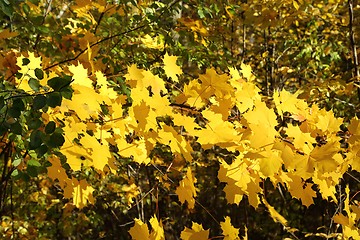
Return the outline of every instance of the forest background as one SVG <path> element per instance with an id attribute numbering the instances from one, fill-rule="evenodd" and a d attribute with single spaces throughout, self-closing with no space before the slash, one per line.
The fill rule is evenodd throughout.
<path id="1" fill-rule="evenodd" d="M 360 162 L 359 81 L 360 3 L 356 1 L 281 0 L 203 1 L 189 0 L 137 1 L 75 0 L 1 0 L 0 5 L 0 136 L 0 235 L 5 239 L 235 239 L 360 239 L 359 220 Z"/>

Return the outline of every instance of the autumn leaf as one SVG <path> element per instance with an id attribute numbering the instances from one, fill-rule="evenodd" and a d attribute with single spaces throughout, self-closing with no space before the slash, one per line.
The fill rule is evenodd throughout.
<path id="1" fill-rule="evenodd" d="M 89 88 L 93 88 L 93 82 L 88 77 L 88 70 L 84 68 L 82 64 L 80 63 L 79 62 L 77 66 L 73 65 L 71 65 L 69 66 L 69 70 L 73 75 L 74 80 L 73 83 L 76 84 Z"/>
<path id="2" fill-rule="evenodd" d="M 134 226 L 130 228 L 129 233 L 131 236 L 133 240 L 150 240 L 150 236 L 147 224 L 142 222 L 140 219 L 135 218 L 134 221 L 135 221 L 135 225 Z"/>
<path id="3" fill-rule="evenodd" d="M 64 180 L 68 178 L 65 170 L 62 166 L 59 158 L 55 156 L 50 156 L 48 159 L 48 160 L 51 164 L 51 166 L 47 167 L 48 176 L 53 180 L 58 179 L 59 181 L 60 186 L 63 188 L 65 187 L 64 184 Z"/>
<path id="4" fill-rule="evenodd" d="M 75 179 L 73 179 L 72 182 L 73 183 L 72 186 L 67 186 L 71 188 L 72 188 L 72 196 L 74 205 L 80 209 L 87 205 L 88 202 L 92 204 L 94 203 L 94 199 L 92 195 L 92 193 L 94 190 L 87 182 L 86 180 L 81 180 L 79 181 Z"/>
<path id="5" fill-rule="evenodd" d="M 209 234 L 209 230 L 204 230 L 201 224 L 200 224 L 193 222 L 192 223 L 192 228 L 190 229 L 186 227 L 185 228 L 181 233 L 180 237 L 181 237 L 182 240 L 208 240 Z"/>
<path id="6" fill-rule="evenodd" d="M 232 86 L 228 83 L 229 79 L 228 75 L 224 74 L 219 74 L 215 71 L 216 70 L 212 68 L 207 70 L 206 69 L 206 73 L 199 76 L 199 78 L 202 83 L 202 92 L 207 89 L 211 92 L 210 95 L 214 95 L 219 98 L 231 93 L 233 90 Z"/>
<path id="7" fill-rule="evenodd" d="M 162 35 L 161 34 L 153 37 L 148 34 L 147 33 L 144 37 L 140 38 L 140 40 L 144 46 L 146 46 L 148 48 L 162 50 L 164 47 L 164 36 Z"/>
<path id="8" fill-rule="evenodd" d="M 206 149 L 213 147 L 213 145 L 226 146 L 228 147 L 236 145 L 240 141 L 241 137 L 234 127 L 232 123 L 222 120 L 222 114 L 217 114 L 212 111 L 204 110 L 202 113 L 204 117 L 208 120 L 207 127 L 202 129 L 200 129 L 195 132 L 195 136 L 198 136 L 198 142 L 203 145 L 201 146 Z"/>
<path id="9" fill-rule="evenodd" d="M 336 141 L 330 141 L 332 142 L 328 142 L 325 144 L 320 146 L 316 146 L 312 152 L 310 154 L 310 159 L 313 160 L 316 167 L 318 171 L 322 173 L 335 171 L 336 169 L 340 164 L 343 160 L 339 153 L 341 149 L 340 148 L 340 143 Z"/>
<path id="10" fill-rule="evenodd" d="M 176 63 L 177 57 L 175 56 L 168 55 L 168 53 L 167 52 L 164 56 L 163 63 L 164 61 L 164 70 L 166 75 L 174 81 L 177 82 L 179 81 L 177 75 L 181 75 L 182 73 L 182 69 Z"/>
<path id="11" fill-rule="evenodd" d="M 196 181 L 196 179 L 192 174 L 191 168 L 189 168 L 188 167 L 186 176 L 184 177 L 182 181 L 180 181 L 180 185 L 176 188 L 176 191 L 175 191 L 178 196 L 180 202 L 184 205 L 185 201 L 188 203 L 188 207 L 189 209 L 193 209 L 195 204 L 196 190 L 194 184 Z"/>
<path id="12" fill-rule="evenodd" d="M 15 32 L 11 32 L 10 29 L 4 29 L 4 30 L 0 32 L 0 40 L 3 39 L 5 39 L 15 37 L 19 35 L 19 33 Z"/>
<path id="13" fill-rule="evenodd" d="M 150 219 L 150 224 L 152 228 L 152 231 L 150 235 L 150 239 L 153 240 L 165 240 L 165 238 L 164 231 L 161 220 L 160 223 L 155 215 Z"/>
<path id="14" fill-rule="evenodd" d="M 201 108 L 205 105 L 207 104 L 208 99 L 211 95 L 212 93 L 209 88 L 203 89 L 203 86 L 196 80 L 192 80 L 187 84 L 185 84 L 182 93 L 177 96 L 176 101 L 176 102 L 180 104 L 184 104 L 185 102 L 192 107 Z"/>
<path id="15" fill-rule="evenodd" d="M 132 66 L 128 66 L 127 71 L 128 73 L 124 76 L 126 80 L 127 83 L 133 88 L 137 87 L 138 84 L 142 82 L 141 81 L 144 77 L 143 72 L 144 71 L 140 69 L 134 64 L 130 65 Z M 139 87 L 144 87 L 140 85 L 139 85 Z"/>
<path id="16" fill-rule="evenodd" d="M 288 112 L 295 115 L 299 115 L 304 112 L 307 107 L 307 103 L 303 100 L 298 99 L 299 92 L 292 94 L 284 89 L 279 92 L 278 91 L 274 91 L 273 97 L 277 112 L 282 118 L 285 112 Z"/>
<path id="17" fill-rule="evenodd" d="M 17 58 L 16 65 L 21 69 L 17 71 L 22 74 L 24 75 L 19 79 L 15 79 L 18 85 L 18 89 L 21 89 L 27 92 L 31 92 L 35 91 L 31 88 L 30 83 L 29 84 L 30 79 L 37 79 L 36 69 L 42 69 L 41 65 L 42 61 L 41 57 L 35 57 L 35 55 L 32 51 L 27 53 L 28 57 L 21 55 L 21 56 Z"/>
<path id="18" fill-rule="evenodd" d="M 298 199 L 300 199 L 303 205 L 308 207 L 312 204 L 314 203 L 312 199 L 316 197 L 316 193 L 312 188 L 313 183 L 305 183 L 302 179 L 301 177 L 291 173 L 292 174 L 288 174 L 289 176 L 292 180 L 287 183 L 289 190 L 292 196 Z"/>
<path id="19" fill-rule="evenodd" d="M 244 116 L 247 121 L 249 126 L 251 130 L 251 134 L 247 137 L 250 141 L 250 145 L 254 148 L 269 147 L 275 143 L 275 138 L 278 134 L 275 128 L 277 124 L 276 116 L 273 109 L 268 108 L 265 103 L 260 101 L 256 101 L 254 109 L 245 113 Z"/>
<path id="20" fill-rule="evenodd" d="M 234 227 L 233 226 L 231 223 L 231 218 L 227 216 L 226 218 L 225 216 L 225 221 L 220 223 L 221 228 L 224 236 L 224 240 L 240 240 L 239 235 L 239 229 Z"/>
<path id="21" fill-rule="evenodd" d="M 356 221 L 360 218 L 360 216 L 358 216 L 356 212 L 351 211 L 350 204 L 350 191 L 349 186 L 346 186 L 345 189 L 346 198 L 343 204 L 344 204 L 344 209 L 347 214 L 347 216 L 346 216 L 341 213 L 334 216 L 333 219 L 335 222 L 341 224 L 342 226 L 343 237 L 347 239 L 359 239 L 360 237 L 360 233 L 359 229 L 355 226 Z"/>
<path id="22" fill-rule="evenodd" d="M 107 80 L 103 73 L 99 71 L 97 71 L 96 70 L 95 75 L 97 79 L 97 85 L 101 86 L 99 88 L 99 90 L 100 94 L 106 96 L 110 98 L 108 99 L 116 99 L 118 95 L 114 90 L 114 89 L 109 87 L 108 84 Z M 108 100 L 106 103 L 110 105 L 111 104 Z M 106 99 L 105 97 L 104 99 Z"/>
<path id="23" fill-rule="evenodd" d="M 251 66 L 243 63 L 241 63 L 241 69 L 240 71 L 245 78 L 249 81 L 253 81 L 255 78 L 255 77 L 252 72 Z"/>
<path id="24" fill-rule="evenodd" d="M 294 139 L 293 142 L 295 148 L 306 154 L 310 154 L 310 153 L 314 148 L 312 144 L 316 143 L 316 139 L 311 136 L 311 133 L 303 132 L 301 130 L 298 126 L 289 125 L 287 128 L 286 132 L 288 135 L 290 137 Z"/>
<path id="25" fill-rule="evenodd" d="M 260 90 L 256 85 L 251 82 L 247 82 L 243 81 L 239 82 L 237 81 L 230 81 L 231 85 L 237 90 L 233 93 L 235 94 L 236 104 L 237 107 L 241 113 L 245 112 L 249 109 L 252 109 L 254 105 L 254 102 L 259 101 L 261 100 L 260 93 L 259 95 Z"/>
<path id="26" fill-rule="evenodd" d="M 158 221 L 156 216 L 154 215 L 149 221 L 152 228 L 151 233 L 149 233 L 149 232 L 147 224 L 136 218 L 134 219 L 135 223 L 135 225 L 134 226 L 130 228 L 129 233 L 131 236 L 133 240 L 165 240 L 165 237 L 163 228 L 162 223 Z"/>

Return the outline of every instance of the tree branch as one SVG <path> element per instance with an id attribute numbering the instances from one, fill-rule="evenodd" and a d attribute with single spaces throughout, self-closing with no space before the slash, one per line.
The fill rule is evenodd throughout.
<path id="1" fill-rule="evenodd" d="M 349 14 L 349 30 L 351 49 L 352 51 L 354 68 L 355 80 L 356 85 L 359 85 L 360 83 L 360 76 L 359 65 L 357 55 L 357 51 L 355 39 L 355 34 L 353 30 L 354 17 L 353 4 L 353 0 L 348 0 Z M 360 89 L 358 86 L 357 88 L 357 92 L 359 101 L 360 101 Z"/>

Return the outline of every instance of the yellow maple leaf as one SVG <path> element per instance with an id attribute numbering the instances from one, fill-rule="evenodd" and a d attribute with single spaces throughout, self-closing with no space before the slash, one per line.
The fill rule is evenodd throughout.
<path id="1" fill-rule="evenodd" d="M 189 83 L 184 85 L 184 88 L 182 94 L 178 95 L 176 99 L 176 102 L 180 104 L 184 104 L 186 101 L 191 107 L 201 108 L 205 105 L 206 105 L 208 99 L 211 95 L 210 88 L 207 89 L 203 89 L 201 84 L 196 80 L 191 80 Z"/>
<path id="2" fill-rule="evenodd" d="M 135 130 L 142 131 L 147 131 L 151 128 L 156 126 L 156 116 L 157 116 L 154 112 L 150 110 L 150 106 L 144 101 L 143 101 L 139 104 L 141 105 L 136 105 L 132 107 L 129 111 L 129 116 L 137 120 L 137 126 L 133 126 Z"/>
<path id="3" fill-rule="evenodd" d="M 297 126 L 289 125 L 287 128 L 286 132 L 288 135 L 290 137 L 294 139 L 293 141 L 295 148 L 301 151 L 306 154 L 310 154 L 310 153 L 314 148 L 312 144 L 315 143 L 316 143 L 316 139 L 312 137 L 310 133 L 306 133 L 301 131 L 301 129 Z"/>
<path id="4" fill-rule="evenodd" d="M 226 199 L 229 204 L 239 204 L 243 198 L 243 197 L 245 194 L 245 192 L 241 190 L 241 188 L 234 183 L 229 183 L 224 187 L 223 191 L 224 191 L 226 195 Z"/>
<path id="5" fill-rule="evenodd" d="M 152 228 L 152 231 L 150 235 L 150 239 L 153 240 L 165 240 L 165 238 L 164 231 L 161 220 L 160 223 L 155 215 L 149 221 Z"/>
<path id="6" fill-rule="evenodd" d="M 70 72 L 73 74 L 73 79 L 74 79 L 73 83 L 76 84 L 87 87 L 88 88 L 93 88 L 93 82 L 88 77 L 88 70 L 84 68 L 82 64 L 80 63 L 79 62 L 77 66 L 73 65 L 71 65 L 68 67 Z"/>
<path id="7" fill-rule="evenodd" d="M 89 21 L 93 24 L 96 24 L 97 22 L 94 18 L 94 17 L 89 10 L 90 10 L 92 6 L 92 2 L 89 0 L 76 0 L 76 4 L 72 6 L 71 7 L 71 8 L 76 14 L 78 18 L 83 18 Z"/>
<path id="8" fill-rule="evenodd" d="M 269 109 L 264 102 L 256 101 L 255 104 L 255 108 L 251 111 L 249 111 L 244 114 L 244 118 L 246 119 L 251 130 L 251 134 L 246 138 L 250 140 L 250 145 L 254 148 L 268 147 L 269 149 L 275 142 L 275 138 L 278 134 L 275 128 L 277 124 L 276 116 L 273 109 Z"/>
<path id="9" fill-rule="evenodd" d="M 260 169 L 260 174 L 264 176 L 265 177 L 269 177 L 271 178 L 280 171 L 282 166 L 283 162 L 280 156 L 280 151 L 277 151 L 273 150 L 271 151 L 266 151 L 261 153 L 261 157 L 258 158 Z"/>
<path id="10" fill-rule="evenodd" d="M 96 92 L 93 88 L 91 88 L 81 85 L 76 84 L 72 84 L 74 91 L 73 95 L 71 100 L 67 99 L 63 99 L 62 104 L 60 108 L 63 108 L 63 112 L 71 111 L 75 112 L 78 117 L 82 120 L 85 120 L 91 117 L 97 118 L 100 111 L 101 113 L 101 108 L 100 103 L 103 103 L 104 97 Z"/>
<path id="11" fill-rule="evenodd" d="M 255 77 L 252 72 L 251 66 L 243 63 L 241 63 L 241 69 L 240 71 L 245 78 L 249 81 L 253 81 L 255 78 Z"/>
<path id="12" fill-rule="evenodd" d="M 74 144 L 66 140 L 64 144 L 61 148 L 61 150 L 62 154 L 66 156 L 67 162 L 71 168 L 72 170 L 76 171 L 81 170 L 81 166 L 89 167 L 93 165 L 91 156 L 87 150 L 87 149 L 82 146 L 79 145 L 74 143 Z"/>
<path id="13" fill-rule="evenodd" d="M 140 40 L 144 46 L 146 46 L 148 48 L 161 50 L 164 49 L 164 36 L 162 35 L 161 34 L 153 37 L 148 34 L 147 33 L 144 37 L 140 38 Z"/>
<path id="14" fill-rule="evenodd" d="M 316 126 L 316 127 L 324 132 L 324 133 L 336 135 L 340 130 L 340 126 L 343 122 L 343 119 L 341 118 L 337 118 L 334 116 L 334 112 L 332 110 L 328 111 L 324 110 L 326 109 L 321 109 L 317 115 L 318 115 L 318 120 Z"/>
<path id="15" fill-rule="evenodd" d="M 158 140 L 159 142 L 164 144 L 170 146 L 171 150 L 174 154 L 183 155 L 188 162 L 192 161 L 192 157 L 190 153 L 191 153 L 192 149 L 189 143 L 185 140 L 183 136 L 179 135 L 173 128 L 166 125 L 162 125 L 162 130 L 159 130 L 158 133 L 159 138 Z"/>
<path id="16" fill-rule="evenodd" d="M 200 224 L 193 222 L 192 223 L 192 228 L 190 229 L 186 227 L 185 228 L 181 233 L 181 236 L 180 236 L 182 240 L 208 240 L 209 234 L 209 230 L 204 230 L 201 224 Z"/>
<path id="17" fill-rule="evenodd" d="M 171 116 L 173 117 L 173 121 L 176 126 L 182 126 L 184 127 L 186 132 L 187 132 L 191 135 L 194 136 L 196 131 L 195 129 L 200 127 L 196 122 L 195 124 L 195 120 L 193 117 L 187 116 L 181 114 L 175 113 L 174 112 Z"/>
<path id="18" fill-rule="evenodd" d="M 97 79 L 97 83 L 100 87 L 99 90 L 100 94 L 106 96 L 110 98 L 108 99 L 115 99 L 119 96 L 118 95 L 114 90 L 113 88 L 108 87 L 107 80 L 103 73 L 99 71 L 97 71 L 96 70 L 95 75 Z M 106 103 L 110 105 L 112 103 L 108 101 Z"/>
<path id="19" fill-rule="evenodd" d="M 259 194 L 262 194 L 263 191 L 261 187 L 260 189 L 260 178 L 258 175 L 257 177 L 253 177 L 248 185 L 246 193 L 248 196 L 248 200 L 250 205 L 252 206 L 256 209 L 260 203 L 260 199 Z"/>
<path id="20" fill-rule="evenodd" d="M 312 203 L 313 205 L 313 198 L 316 197 L 316 193 L 312 188 L 313 183 L 305 183 L 300 176 L 296 175 L 292 173 L 287 174 L 293 180 L 287 183 L 289 191 L 293 197 L 297 198 L 297 199 L 301 200 L 301 201 L 303 205 L 309 207 Z"/>
<path id="21" fill-rule="evenodd" d="M 282 117 L 283 117 L 283 113 L 288 112 L 292 114 L 298 115 L 305 111 L 307 108 L 307 103 L 303 100 L 298 99 L 299 92 L 292 94 L 284 89 L 281 91 L 274 91 L 273 97 L 274 101 L 278 114 Z"/>
<path id="22" fill-rule="evenodd" d="M 211 91 L 210 95 L 214 95 L 220 98 L 233 92 L 233 88 L 228 81 L 229 81 L 229 76 L 225 74 L 218 74 L 213 67 L 212 69 L 207 69 L 205 74 L 201 74 L 199 77 L 202 83 L 202 92 L 207 89 Z"/>
<path id="23" fill-rule="evenodd" d="M 0 40 L 3 39 L 5 39 L 17 36 L 18 35 L 20 34 L 16 32 L 11 32 L 10 29 L 4 29 L 4 30 L 0 32 Z"/>
<path id="24" fill-rule="evenodd" d="M 193 209 L 195 204 L 196 190 L 194 183 L 196 182 L 196 178 L 192 175 L 191 167 L 187 169 L 187 173 L 186 175 L 180 183 L 176 190 L 176 194 L 178 195 L 179 200 L 183 205 L 185 202 L 185 200 L 188 204 L 188 208 L 190 209 Z"/>
<path id="25" fill-rule="evenodd" d="M 349 197 L 350 191 L 348 184 L 345 189 L 346 197 L 345 201 L 344 202 L 344 209 L 347 214 L 347 216 L 343 215 L 342 213 L 338 214 L 333 217 L 334 222 L 341 224 L 342 226 L 343 235 L 344 239 L 359 239 L 360 237 L 360 232 L 358 228 L 357 228 L 355 224 L 357 219 L 359 219 L 359 217 L 356 212 L 351 211 L 350 204 L 350 195 Z"/>
<path id="26" fill-rule="evenodd" d="M 135 218 L 134 221 L 135 221 L 135 225 L 134 226 L 130 228 L 129 233 L 131 236 L 133 240 L 149 240 L 150 238 L 150 236 L 147 224 L 142 222 L 140 219 Z"/>
<path id="27" fill-rule="evenodd" d="M 337 180 L 341 178 L 342 174 L 341 172 L 337 178 L 335 173 L 333 172 L 330 173 L 330 176 L 325 176 L 327 175 L 316 170 L 312 179 L 315 184 L 317 185 L 323 199 L 327 199 L 330 197 L 333 199 L 336 204 L 338 200 L 335 195 L 337 191 L 337 189 L 336 191 Z"/>
<path id="28" fill-rule="evenodd" d="M 169 55 L 168 54 L 167 52 L 164 56 L 163 63 L 164 61 L 164 70 L 167 77 L 172 78 L 173 81 L 178 82 L 178 76 L 176 75 L 180 75 L 183 73 L 181 67 L 180 67 L 176 64 L 177 56 L 173 56 Z"/>
<path id="29" fill-rule="evenodd" d="M 157 220 L 157 217 L 154 215 L 149 221 L 152 228 L 151 232 L 150 234 L 148 228 L 147 224 L 138 219 L 135 218 L 135 224 L 134 226 L 130 228 L 129 233 L 131 236 L 133 240 L 165 240 L 164 230 L 163 229 L 162 222 Z"/>
<path id="30" fill-rule="evenodd" d="M 349 137 L 348 141 L 350 144 L 354 144 L 356 142 L 360 140 L 360 122 L 358 118 L 357 117 L 353 117 L 355 118 L 352 118 L 348 127 L 348 129 L 351 134 L 350 139 Z"/>
<path id="31" fill-rule="evenodd" d="M 315 166 L 319 172 L 323 172 L 322 173 L 335 171 L 336 169 L 340 164 L 343 159 L 339 157 L 339 153 L 341 149 L 340 147 L 340 143 L 337 141 L 330 141 L 332 142 L 328 142 L 325 144 L 320 146 L 316 146 L 314 149 L 310 154 L 310 160 L 314 161 Z"/>
<path id="32" fill-rule="evenodd" d="M 221 228 L 224 236 L 224 240 L 240 240 L 239 235 L 239 229 L 234 227 L 233 226 L 231 223 L 231 219 L 228 215 L 226 218 L 225 216 L 225 221 L 220 223 Z"/>
<path id="33" fill-rule="evenodd" d="M 92 193 L 94 190 L 87 182 L 86 180 L 79 180 L 81 181 L 74 180 L 73 197 L 73 202 L 76 207 L 81 208 L 82 208 L 87 205 L 87 201 L 88 202 L 92 204 L 94 203 L 94 199 L 92 195 Z"/>
<path id="34" fill-rule="evenodd" d="M 235 87 L 233 84 L 239 84 L 244 81 L 240 75 L 239 71 L 235 68 L 233 67 L 228 67 L 231 78 L 229 82 Z"/>
<path id="35" fill-rule="evenodd" d="M 240 187 L 241 190 L 245 192 L 247 190 L 247 186 L 250 182 L 251 181 L 250 170 L 249 172 L 250 167 L 250 165 L 249 167 L 250 162 L 240 156 L 238 156 L 230 165 L 225 162 L 223 162 L 220 166 L 219 176 L 219 180 L 225 182 L 231 182 L 229 178 L 235 181 L 237 186 Z M 224 170 L 225 172 L 224 176 L 221 176 L 221 174 Z"/>
<path id="36" fill-rule="evenodd" d="M 241 113 L 245 112 L 249 109 L 252 109 L 253 106 L 255 101 L 259 101 L 261 98 L 260 93 L 259 95 L 260 90 L 254 83 L 250 82 L 244 82 L 244 81 L 240 83 L 231 81 L 232 86 L 236 88 L 235 94 L 236 104 L 237 107 Z"/>
<path id="37" fill-rule="evenodd" d="M 151 71 L 147 70 L 142 73 L 144 77 L 141 81 L 143 82 L 143 86 L 146 88 L 150 86 L 151 86 L 151 91 L 155 94 L 161 95 L 160 94 L 161 91 L 165 93 L 166 91 L 165 85 L 163 79 L 162 79 L 156 75 L 154 75 Z"/>
<path id="38" fill-rule="evenodd" d="M 59 180 L 59 184 L 62 188 L 66 187 L 64 185 L 64 180 L 68 178 L 68 177 L 65 170 L 62 166 L 60 160 L 57 156 L 53 155 L 49 157 L 48 160 L 51 164 L 51 166 L 47 167 L 47 174 L 50 178 L 54 180 L 57 179 Z"/>
<path id="39" fill-rule="evenodd" d="M 140 164 L 147 164 L 150 162 L 150 158 L 148 156 L 148 152 L 146 148 L 146 143 L 144 139 L 141 139 L 137 141 L 133 141 L 130 145 L 123 139 L 116 139 L 116 142 L 118 146 L 120 155 L 126 157 L 133 157 L 134 161 Z"/>
<path id="40" fill-rule="evenodd" d="M 27 53 L 28 57 L 22 55 L 19 57 L 17 59 L 16 65 L 21 68 L 17 71 L 22 74 L 23 74 L 21 78 L 20 79 L 16 79 L 16 83 L 18 84 L 18 88 L 28 92 L 32 92 L 33 91 L 29 84 L 29 79 L 32 78 L 37 78 L 35 74 L 35 69 L 42 69 L 41 65 L 42 63 L 41 57 L 35 57 L 35 55 L 32 51 Z M 23 65 L 23 61 L 26 57 L 29 61 L 28 65 Z"/>
<path id="41" fill-rule="evenodd" d="M 128 73 L 124 76 L 126 80 L 127 83 L 133 88 L 137 87 L 138 83 L 144 78 L 143 72 L 144 71 L 140 69 L 134 64 L 130 65 L 132 66 L 128 66 Z M 144 86 L 139 86 L 140 88 Z"/>
<path id="42" fill-rule="evenodd" d="M 202 129 L 196 131 L 195 135 L 198 136 L 198 142 L 203 145 L 201 146 L 205 149 L 211 148 L 213 145 L 226 146 L 228 147 L 237 145 L 241 138 L 240 134 L 237 132 L 232 123 L 222 120 L 222 114 L 217 114 L 212 111 L 208 110 L 204 110 L 202 113 L 203 115 L 208 121 L 206 128 Z"/>

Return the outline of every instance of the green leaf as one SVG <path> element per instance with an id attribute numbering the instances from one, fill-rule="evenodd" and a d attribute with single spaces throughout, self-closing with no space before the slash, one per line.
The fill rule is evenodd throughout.
<path id="1" fill-rule="evenodd" d="M 15 167 L 17 167 L 22 161 L 22 159 L 21 158 L 17 158 L 19 159 L 14 159 L 16 160 L 12 161 L 12 165 Z"/>
<path id="2" fill-rule="evenodd" d="M 0 1 L 0 8 L 4 14 L 5 14 L 9 17 L 11 18 L 13 14 L 14 10 L 12 6 L 11 4 L 10 6 L 10 3 L 6 1 Z"/>
<path id="3" fill-rule="evenodd" d="M 45 128 L 45 132 L 46 134 L 50 134 L 54 132 L 56 127 L 56 125 L 54 121 L 50 121 L 46 126 Z"/>
<path id="4" fill-rule="evenodd" d="M 55 77 L 49 80 L 48 80 L 47 84 L 56 91 L 59 91 L 63 88 L 67 86 L 69 86 L 69 85 L 71 81 L 71 77 L 70 79 L 67 77 L 61 78 L 63 77 Z"/>
<path id="5" fill-rule="evenodd" d="M 2 96 L 0 96 L 0 110 L 5 106 L 6 106 L 5 98 Z"/>
<path id="6" fill-rule="evenodd" d="M 65 140 L 64 136 L 60 133 L 58 132 L 54 132 L 50 137 L 48 141 L 47 140 L 47 144 L 48 146 L 53 148 L 60 147 L 64 144 Z"/>
<path id="7" fill-rule="evenodd" d="M 30 9 L 29 5 L 28 5 L 25 3 L 23 3 L 22 8 L 25 14 L 28 15 L 30 13 Z"/>
<path id="8" fill-rule="evenodd" d="M 42 121 L 39 119 L 30 119 L 26 122 L 28 123 L 28 128 L 31 129 L 37 129 L 42 125 Z"/>
<path id="9" fill-rule="evenodd" d="M 43 22 L 43 16 L 39 15 L 40 16 L 37 16 L 33 18 L 32 19 L 32 20 L 35 26 L 36 25 L 41 25 Z"/>
<path id="10" fill-rule="evenodd" d="M 61 90 L 61 95 L 66 99 L 67 99 L 71 100 L 73 92 L 72 88 L 69 86 L 67 87 L 66 87 L 62 89 Z"/>
<path id="11" fill-rule="evenodd" d="M 31 61 L 27 58 L 23 58 L 22 61 L 22 65 L 25 66 L 29 64 L 30 62 Z"/>
<path id="12" fill-rule="evenodd" d="M 47 153 L 48 149 L 48 147 L 44 144 L 43 143 L 40 147 L 35 150 L 36 153 L 39 158 L 43 156 Z"/>
<path id="13" fill-rule="evenodd" d="M 28 165 L 26 170 L 28 175 L 31 177 L 37 177 L 38 175 L 38 167 L 32 166 L 33 165 Z"/>
<path id="14" fill-rule="evenodd" d="M 35 71 L 35 76 L 40 80 L 42 80 L 44 78 L 44 74 L 42 70 L 38 68 L 36 68 Z"/>
<path id="15" fill-rule="evenodd" d="M 19 174 L 19 172 L 16 168 L 11 174 L 12 177 L 17 177 Z"/>
<path id="16" fill-rule="evenodd" d="M 35 130 L 30 134 L 30 138 L 29 149 L 35 149 L 39 147 L 40 147 L 43 142 L 42 138 L 43 134 L 40 130 Z"/>
<path id="17" fill-rule="evenodd" d="M 204 12 L 202 8 L 198 9 L 198 14 L 200 18 L 205 18 L 205 16 Z"/>
<path id="18" fill-rule="evenodd" d="M 47 99 L 44 95 L 38 95 L 34 98 L 33 103 L 33 108 L 34 110 L 38 110 L 42 108 L 46 105 Z"/>
<path id="19" fill-rule="evenodd" d="M 16 98 L 13 102 L 12 107 L 17 109 L 21 111 L 24 110 L 25 110 L 25 105 L 22 99 L 18 98 Z"/>
<path id="20" fill-rule="evenodd" d="M 32 166 L 39 167 L 41 166 L 40 162 L 34 159 L 30 159 L 27 163 L 28 166 Z"/>
<path id="21" fill-rule="evenodd" d="M 8 115 L 14 118 L 16 118 L 20 117 L 21 113 L 22 112 L 18 109 L 13 107 L 8 110 Z"/>
<path id="22" fill-rule="evenodd" d="M 45 26 L 38 26 L 37 28 L 41 33 L 45 33 L 45 34 L 50 32 L 50 28 Z"/>
<path id="23" fill-rule="evenodd" d="M 17 121 L 15 122 L 14 123 L 10 125 L 10 129 L 12 133 L 19 135 L 23 134 L 22 133 L 22 128 L 21 124 Z"/>
<path id="24" fill-rule="evenodd" d="M 59 106 L 61 105 L 62 99 L 62 95 L 58 92 L 53 92 L 47 95 L 47 103 L 49 106 L 55 108 L 53 107 Z"/>
<path id="25" fill-rule="evenodd" d="M 32 90 L 37 91 L 39 91 L 40 85 L 39 81 L 38 80 L 34 78 L 30 78 L 28 82 L 28 83 Z"/>

